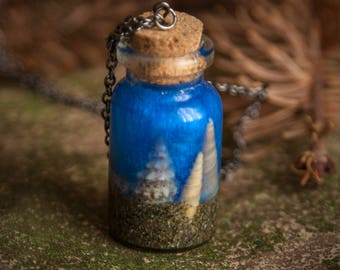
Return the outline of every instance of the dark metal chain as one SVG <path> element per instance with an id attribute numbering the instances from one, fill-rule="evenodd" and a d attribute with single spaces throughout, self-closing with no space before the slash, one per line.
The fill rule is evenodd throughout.
<path id="1" fill-rule="evenodd" d="M 246 146 L 246 142 L 244 136 L 245 124 L 259 117 L 260 111 L 262 105 L 265 101 L 267 96 L 267 89 L 268 85 L 264 84 L 259 88 L 250 88 L 248 87 L 225 83 L 215 83 L 209 82 L 214 85 L 217 90 L 222 93 L 227 93 L 233 96 L 247 97 L 253 100 L 250 105 L 246 107 L 244 114 L 238 123 L 233 130 L 233 138 L 235 143 L 235 147 L 232 152 L 232 157 L 229 159 L 223 159 L 222 162 L 221 177 L 223 180 L 225 176 L 229 176 L 231 172 L 239 168 L 241 164 L 241 154 Z"/>
<path id="2" fill-rule="evenodd" d="M 149 17 L 135 16 L 127 17 L 124 22 L 120 23 L 112 33 L 108 36 L 106 45 L 108 50 L 108 58 L 106 64 L 106 68 L 108 69 L 108 73 L 104 80 L 104 84 L 106 89 L 102 96 L 102 101 L 105 106 L 102 111 L 101 114 L 104 120 L 105 138 L 105 144 L 109 146 L 110 142 L 110 106 L 111 98 L 116 80 L 115 73 L 114 73 L 118 63 L 117 59 L 116 50 L 118 44 L 121 40 L 128 41 L 134 33 L 142 29 L 149 28 L 156 26 L 163 30 L 167 30 L 173 27 L 176 23 L 177 19 L 175 11 L 171 8 L 169 4 L 165 2 L 161 2 L 153 6 L 153 14 Z M 172 23 L 168 23 L 164 20 L 170 13 L 172 17 Z"/>
<path id="3" fill-rule="evenodd" d="M 175 11 L 171 8 L 169 4 L 165 2 L 161 2 L 153 6 L 153 15 L 146 18 L 139 16 L 126 18 L 123 23 L 119 24 L 115 30 L 111 33 L 107 39 L 108 58 L 106 65 L 109 74 L 104 78 L 104 83 L 106 90 L 103 94 L 102 99 L 105 106 L 101 113 L 104 120 L 104 128 L 106 133 L 105 138 L 105 142 L 109 147 L 110 139 L 110 105 L 112 93 L 116 82 L 116 78 L 114 73 L 118 62 L 116 54 L 116 49 L 119 42 L 123 39 L 127 41 L 131 38 L 134 33 L 142 29 L 156 26 L 163 30 L 169 29 L 175 25 L 177 19 Z M 252 98 L 253 102 L 246 108 L 245 113 L 234 129 L 233 136 L 235 143 L 235 147 L 233 151 L 233 157 L 229 160 L 223 160 L 223 167 L 221 173 L 223 175 L 229 175 L 230 172 L 240 167 L 241 159 L 241 153 L 246 145 L 244 137 L 244 127 L 246 123 L 258 117 L 261 107 L 267 96 L 267 85 L 263 85 L 262 88 L 248 88 L 244 86 L 240 86 L 224 83 L 214 83 L 214 86 L 221 92 L 226 92 L 233 96 L 244 96 Z M 170 13 L 172 17 L 172 23 L 166 23 L 165 19 Z"/>

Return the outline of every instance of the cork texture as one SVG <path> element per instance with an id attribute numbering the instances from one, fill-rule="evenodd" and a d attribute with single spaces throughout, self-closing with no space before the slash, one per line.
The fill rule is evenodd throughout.
<path id="1" fill-rule="evenodd" d="M 153 56 L 151 59 L 145 58 L 140 58 L 137 54 L 136 56 L 130 55 L 128 61 L 124 62 L 125 67 L 131 71 L 135 76 L 142 80 L 154 83 L 161 84 L 170 84 L 186 82 L 191 81 L 198 77 L 205 68 L 206 67 L 206 63 L 204 59 L 196 54 L 189 54 L 179 57 L 162 57 L 156 60 Z M 118 55 L 118 59 L 124 61 L 119 54 Z"/>
<path id="2" fill-rule="evenodd" d="M 188 53 L 196 51 L 199 47 L 204 24 L 198 19 L 186 13 L 176 11 L 177 17 L 177 22 L 174 27 L 168 30 L 162 30 L 156 27 L 156 26 L 150 29 L 144 29 L 136 32 L 131 41 L 131 46 L 135 51 L 145 55 L 159 56 L 164 57 L 182 56 Z M 147 12 L 141 15 L 145 17 L 152 15 L 152 12 Z M 171 21 L 171 15 L 169 15 L 166 21 Z"/>

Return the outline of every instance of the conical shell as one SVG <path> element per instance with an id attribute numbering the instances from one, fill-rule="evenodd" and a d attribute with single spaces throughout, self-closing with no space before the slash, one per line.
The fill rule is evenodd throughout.
<path id="1" fill-rule="evenodd" d="M 182 201 L 188 204 L 188 208 L 187 208 L 185 213 L 187 217 L 191 220 L 194 216 L 197 210 L 197 206 L 199 205 L 201 189 L 202 188 L 203 170 L 203 155 L 201 151 L 197 156 L 192 169 L 186 185 L 183 190 L 182 195 Z"/>
<path id="2" fill-rule="evenodd" d="M 218 172 L 217 155 L 215 138 L 214 125 L 212 119 L 209 119 L 207 126 L 205 137 L 203 152 L 204 159 L 203 160 L 203 182 L 202 193 L 204 193 L 207 198 L 212 198 L 216 193 L 218 189 Z"/>

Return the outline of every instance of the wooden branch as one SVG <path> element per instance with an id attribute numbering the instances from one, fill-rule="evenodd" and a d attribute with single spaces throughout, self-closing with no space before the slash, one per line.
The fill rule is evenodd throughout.
<path id="1" fill-rule="evenodd" d="M 234 60 L 238 62 L 245 72 L 247 72 L 250 76 L 258 78 L 260 80 L 267 82 L 283 82 L 294 79 L 290 74 L 266 69 L 264 66 L 262 66 L 242 53 L 238 48 L 234 47 L 225 35 L 218 40 L 215 41 L 220 50 L 225 53 L 229 53 Z"/>
<path id="2" fill-rule="evenodd" d="M 287 71 L 294 77 L 299 80 L 304 80 L 308 78 L 308 73 L 304 72 L 302 68 L 297 65 L 287 53 L 279 49 L 275 45 L 270 43 L 257 33 L 254 31 L 250 30 L 246 32 L 250 42 L 254 46 L 260 51 L 268 56 L 269 58 L 277 63 Z"/>
<path id="3" fill-rule="evenodd" d="M 299 100 L 293 99 L 284 98 L 284 97 L 278 95 L 274 95 L 274 94 L 269 92 L 267 98 L 267 102 L 268 102 L 279 107 L 285 108 L 289 108 L 293 110 L 297 110 L 300 106 L 301 108 L 301 103 Z"/>
<path id="4" fill-rule="evenodd" d="M 285 16 L 288 14 L 283 12 L 278 12 L 278 9 L 271 4 L 267 1 L 263 1 L 265 2 L 261 2 L 261 5 L 257 5 L 254 9 L 253 15 L 267 27 L 263 28 L 269 28 L 274 29 L 276 33 L 280 33 L 290 46 L 293 55 L 295 60 L 301 67 L 308 68 L 310 63 L 305 54 L 304 48 L 307 46 L 306 41 L 302 38 L 303 36 L 297 30 L 293 25 L 287 18 L 287 17 L 283 17 L 283 13 Z M 283 5 L 287 5 L 287 3 L 283 3 Z M 270 14 L 270 16 L 267 15 Z"/>

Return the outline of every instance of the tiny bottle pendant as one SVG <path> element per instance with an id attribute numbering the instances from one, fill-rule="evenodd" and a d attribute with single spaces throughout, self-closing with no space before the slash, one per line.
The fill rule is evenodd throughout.
<path id="1" fill-rule="evenodd" d="M 222 104 L 219 96 L 215 89 L 203 79 L 203 70 L 212 63 L 213 55 L 213 45 L 209 38 L 203 36 L 201 41 L 201 31 L 198 35 L 196 50 L 185 47 L 170 47 L 174 44 L 163 41 L 170 48 L 167 54 L 166 47 L 156 51 L 150 51 L 150 46 L 143 46 L 143 42 L 158 34 L 156 30 L 148 29 L 149 32 L 136 35 L 130 45 L 120 43 L 117 49 L 118 60 L 127 68 L 127 76 L 117 84 L 112 96 L 111 103 L 109 196 L 110 200 L 110 232 L 118 240 L 136 246 L 154 249 L 182 249 L 196 246 L 209 240 L 214 233 L 216 213 L 216 196 L 219 186 L 219 176 L 221 156 L 222 128 Z M 185 37 L 185 31 L 192 32 L 196 24 L 202 24 L 197 19 L 184 13 L 178 12 L 178 23 L 168 34 L 167 40 Z"/>

